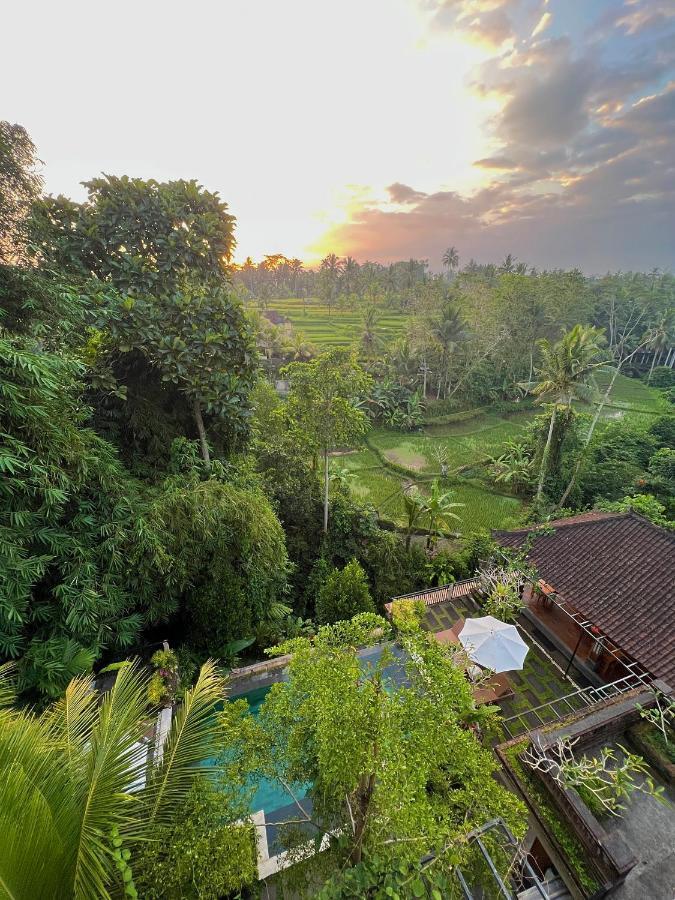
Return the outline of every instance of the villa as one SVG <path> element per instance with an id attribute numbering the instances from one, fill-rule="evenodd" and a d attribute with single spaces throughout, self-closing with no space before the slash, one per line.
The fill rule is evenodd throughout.
<path id="1" fill-rule="evenodd" d="M 596 687 L 634 676 L 648 680 L 659 678 L 675 686 L 675 534 L 657 526 L 633 512 L 617 513 L 594 511 L 552 522 L 533 532 L 526 529 L 494 532 L 495 539 L 504 548 L 523 549 L 530 534 L 527 561 L 536 567 L 538 581 L 526 589 L 524 617 Z"/>

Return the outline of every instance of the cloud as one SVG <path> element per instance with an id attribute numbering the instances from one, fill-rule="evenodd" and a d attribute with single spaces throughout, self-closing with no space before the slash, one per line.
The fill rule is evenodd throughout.
<path id="1" fill-rule="evenodd" d="M 406 204 L 413 203 L 420 200 L 426 196 L 424 193 L 415 190 L 407 185 L 397 182 L 388 186 L 386 189 L 392 202 L 400 204 Z"/>
<path id="2" fill-rule="evenodd" d="M 588 121 L 587 101 L 595 76 L 595 70 L 592 62 L 582 59 L 559 64 L 551 71 L 542 75 L 534 75 L 521 85 L 504 109 L 497 132 L 507 140 L 523 144 L 536 144 L 540 146 L 548 146 L 571 139 L 584 128 Z"/>
<path id="3" fill-rule="evenodd" d="M 424 5 L 433 11 L 430 23 L 431 30 L 438 32 L 453 32 L 471 40 L 496 49 L 515 36 L 514 28 L 508 12 L 509 8 L 518 6 L 518 0 L 438 0 Z"/>
<path id="4" fill-rule="evenodd" d="M 544 32 L 549 25 L 551 21 L 552 17 L 551 13 L 547 11 L 543 13 L 537 24 L 532 32 L 531 37 L 534 38 L 540 34 Z"/>
<path id="5" fill-rule="evenodd" d="M 518 168 L 517 163 L 507 157 L 501 156 L 496 156 L 492 157 L 488 157 L 477 160 L 472 164 L 475 166 L 481 168 L 493 170 L 504 170 L 502 171 L 512 170 Z"/>
<path id="6" fill-rule="evenodd" d="M 471 32 L 497 48 L 473 73 L 472 88 L 496 106 L 489 128 L 490 152 L 473 163 L 486 177 L 486 185 L 467 197 L 453 190 L 422 191 L 409 184 L 393 183 L 386 191 L 397 208 L 371 200 L 352 208 L 349 220 L 335 227 L 322 243 L 364 259 L 392 260 L 417 255 L 438 269 L 443 248 L 453 243 L 465 262 L 470 256 L 484 261 L 499 259 L 509 251 L 532 264 L 545 267 L 578 266 L 592 273 L 614 268 L 643 269 L 675 267 L 675 41 L 675 0 L 626 0 L 604 13 L 604 31 L 593 20 L 595 5 L 589 4 L 575 32 L 561 34 L 553 28 L 565 19 L 555 14 L 566 2 L 533 3 L 526 0 L 447 0 L 425 4 L 434 28 Z"/>

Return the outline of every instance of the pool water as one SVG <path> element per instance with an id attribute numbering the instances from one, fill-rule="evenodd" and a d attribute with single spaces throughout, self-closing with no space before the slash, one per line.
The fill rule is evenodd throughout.
<path id="1" fill-rule="evenodd" d="M 275 779 L 260 778 L 255 780 L 255 792 L 250 803 L 250 812 L 262 810 L 269 813 L 293 803 L 293 798 L 279 781 Z M 232 701 L 245 699 L 249 704 L 250 714 L 254 717 L 258 716 L 262 704 L 271 687 L 267 686 L 255 689 L 238 695 L 231 698 Z M 293 784 L 292 787 L 295 797 L 299 800 L 305 797 L 310 786 Z"/>

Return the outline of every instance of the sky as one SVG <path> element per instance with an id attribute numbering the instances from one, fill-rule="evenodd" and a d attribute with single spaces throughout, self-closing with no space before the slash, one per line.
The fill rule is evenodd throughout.
<path id="1" fill-rule="evenodd" d="M 237 218 L 237 260 L 279 252 L 313 263 L 328 252 L 384 262 L 415 256 L 438 270 L 444 248 L 455 245 L 462 260 L 499 261 L 508 253 L 536 267 L 579 267 L 585 271 L 675 269 L 675 0 L 340 0 L 160 0 L 35 0 L 3 9 L 4 40 L 0 63 L 0 116 L 25 126 L 37 145 L 47 192 L 85 199 L 84 180 L 106 173 L 162 180 L 193 178 L 221 195 Z"/>

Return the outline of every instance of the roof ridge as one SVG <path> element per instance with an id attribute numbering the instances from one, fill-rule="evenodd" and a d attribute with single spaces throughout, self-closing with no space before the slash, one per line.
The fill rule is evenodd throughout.
<path id="1" fill-rule="evenodd" d="M 654 524 L 644 517 L 636 515 L 633 510 L 617 511 L 590 510 L 583 513 L 576 514 L 568 517 L 538 523 L 514 529 L 494 529 L 493 534 L 526 534 L 552 527 L 559 528 L 598 523 L 617 518 L 627 518 L 632 515 L 650 524 Z"/>

